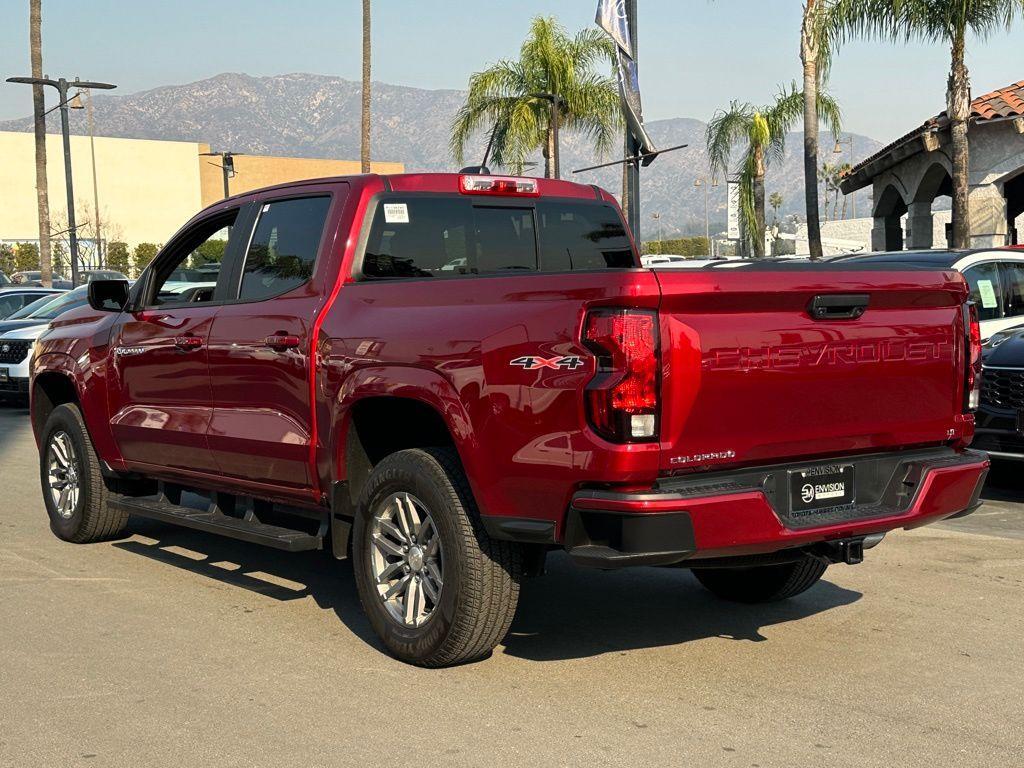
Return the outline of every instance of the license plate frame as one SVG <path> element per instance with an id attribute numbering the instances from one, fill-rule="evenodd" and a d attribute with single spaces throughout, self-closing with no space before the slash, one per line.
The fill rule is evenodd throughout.
<path id="1" fill-rule="evenodd" d="M 791 514 L 798 517 L 803 517 L 840 507 L 852 507 L 856 502 L 856 487 L 855 464 L 835 464 L 802 468 L 789 471 L 789 497 Z"/>
<path id="2" fill-rule="evenodd" d="M 9 367 L 0 367 L 0 383 L 5 383 L 9 381 Z"/>

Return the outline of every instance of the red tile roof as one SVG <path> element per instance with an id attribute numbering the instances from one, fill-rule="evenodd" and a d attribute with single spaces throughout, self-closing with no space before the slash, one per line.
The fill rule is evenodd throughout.
<path id="1" fill-rule="evenodd" d="M 971 121 L 978 123 L 983 123 L 991 120 L 1024 117 L 1024 79 L 995 91 L 973 98 L 971 105 Z M 846 177 L 852 176 L 879 158 L 927 132 L 946 128 L 950 123 L 944 111 L 857 164 L 846 173 Z"/>
<path id="2" fill-rule="evenodd" d="M 1024 79 L 999 90 L 977 97 L 971 103 L 972 117 L 979 121 L 1001 118 L 1024 116 Z M 944 111 L 940 117 L 945 117 Z"/>

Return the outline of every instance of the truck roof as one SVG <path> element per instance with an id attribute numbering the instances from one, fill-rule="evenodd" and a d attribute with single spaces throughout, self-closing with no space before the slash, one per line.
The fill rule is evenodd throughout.
<path id="1" fill-rule="evenodd" d="M 483 178 L 518 179 L 535 183 L 537 187 L 537 196 L 599 199 L 608 202 L 614 202 L 614 198 L 606 191 L 597 186 L 563 180 L 532 177 L 519 177 L 503 174 L 419 173 L 403 173 L 399 174 L 365 174 L 325 177 L 292 181 L 247 191 L 216 202 L 210 208 L 251 196 L 273 191 L 300 188 L 304 186 L 337 182 L 346 182 L 359 189 L 374 180 L 381 180 L 386 188 L 398 192 L 460 193 L 460 178 L 472 176 Z"/>

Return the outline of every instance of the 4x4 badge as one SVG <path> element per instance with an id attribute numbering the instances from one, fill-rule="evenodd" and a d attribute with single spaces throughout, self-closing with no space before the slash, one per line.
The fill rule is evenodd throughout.
<path id="1" fill-rule="evenodd" d="M 566 356 L 547 358 L 536 356 L 523 356 L 510 361 L 510 365 L 524 368 L 526 370 L 533 370 L 541 368 L 545 368 L 569 370 L 574 370 L 584 365 L 584 361 L 578 356 Z"/>

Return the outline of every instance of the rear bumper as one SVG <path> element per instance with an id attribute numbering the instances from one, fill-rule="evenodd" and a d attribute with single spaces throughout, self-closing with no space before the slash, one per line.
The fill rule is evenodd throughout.
<path id="1" fill-rule="evenodd" d="M 979 496 L 990 464 L 986 455 L 978 451 L 931 450 L 774 466 L 689 478 L 669 478 L 647 493 L 618 493 L 603 491 L 581 491 L 574 495 L 564 531 L 563 544 L 571 557 L 581 564 L 609 568 L 631 565 L 658 565 L 765 554 L 808 547 L 830 541 L 853 540 L 899 528 L 914 528 L 956 515 L 967 515 L 979 505 Z M 790 510 L 786 478 L 790 470 L 837 463 L 854 465 L 858 483 L 856 503 L 814 513 L 813 517 Z"/>

